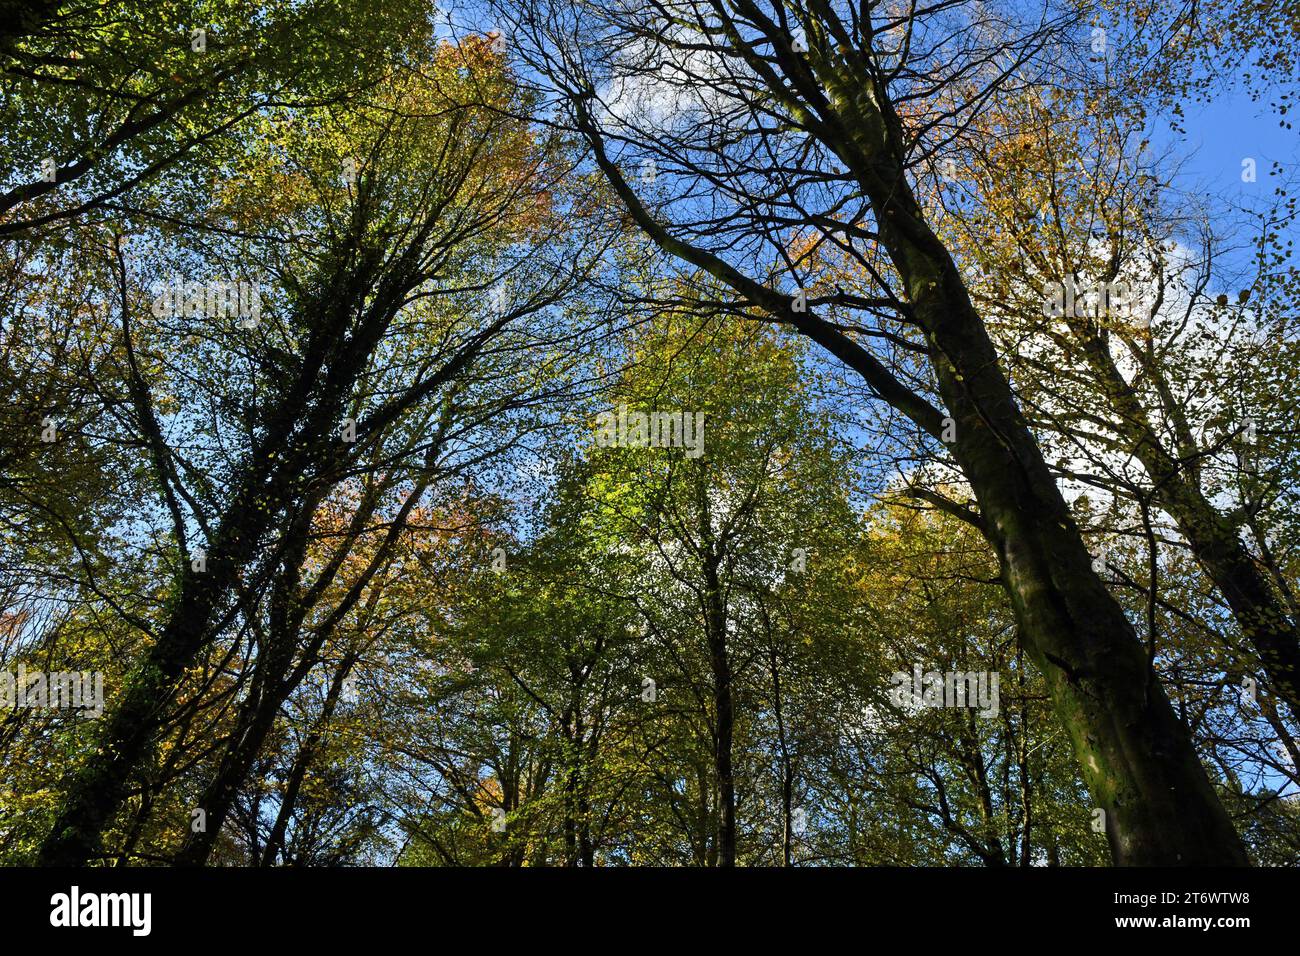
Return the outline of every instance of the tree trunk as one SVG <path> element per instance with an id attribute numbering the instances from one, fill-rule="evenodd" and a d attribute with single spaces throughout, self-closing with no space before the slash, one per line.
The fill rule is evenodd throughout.
<path id="1" fill-rule="evenodd" d="M 179 592 L 166 627 L 128 683 L 121 703 L 105 719 L 98 747 L 73 778 L 62 810 L 37 857 L 41 865 L 80 866 L 101 854 L 101 835 L 126 795 L 130 775 L 139 767 L 162 726 L 166 709 L 186 668 L 211 639 L 214 617 L 235 591 L 241 573 L 250 565 L 275 522 L 273 517 L 291 503 L 314 456 L 312 448 L 301 438 L 290 444 L 294 423 L 303 417 L 302 405 L 288 401 L 281 410 L 266 446 L 287 449 L 275 462 L 255 451 L 242 481 L 236 481 L 231 504 L 210 545 L 203 571 L 186 560 L 180 577 Z M 309 429 L 319 435 L 328 435 L 342 397 L 334 394 L 313 407 Z"/>
<path id="2" fill-rule="evenodd" d="M 1247 864 L 1246 854 L 1197 757 L 1188 730 L 1177 719 L 1160 685 L 1149 680 L 1144 651 L 1123 611 L 1094 572 L 1079 531 L 1015 402 L 985 329 L 973 309 L 956 268 L 937 239 L 895 193 L 880 231 L 907 285 L 917 317 L 929 338 L 941 395 L 957 426 L 953 451 L 978 500 L 984 533 L 996 551 L 1026 651 L 1046 677 L 1055 710 L 1068 732 L 1085 781 L 1097 806 L 1104 810 L 1114 863 L 1142 865 Z"/>
<path id="3" fill-rule="evenodd" d="M 868 196 L 877 219 L 880 240 L 902 280 L 915 321 L 924 332 L 942 400 L 956 426 L 952 450 L 979 503 L 982 529 L 996 553 L 1025 649 L 1046 678 L 1055 711 L 1068 732 L 1085 781 L 1098 808 L 1103 808 L 1113 861 L 1121 865 L 1248 865 L 1247 855 L 1196 754 L 1188 728 L 1179 722 L 1159 682 L 1149 680 L 1145 653 L 1130 622 L 1092 568 L 1091 557 L 1016 402 L 991 341 L 953 259 L 925 220 L 905 175 L 904 131 L 883 86 L 865 86 L 838 62 L 815 65 L 837 107 L 838 128 L 827 135 Z"/>
<path id="4" fill-rule="evenodd" d="M 325 731 L 340 699 L 345 682 L 356 660 L 354 655 L 349 654 L 341 662 L 328 689 L 319 720 L 302 744 L 292 766 L 276 818 L 261 857 L 259 866 L 268 867 L 273 865 L 277 853 L 284 843 L 288 825 L 300 793 L 307 772 L 324 738 Z"/>
<path id="5" fill-rule="evenodd" d="M 233 584 L 233 562 L 221 561 L 204 574 L 186 572 L 176 612 L 127 687 L 121 703 L 107 716 L 98 755 L 92 755 L 74 776 L 62 809 L 37 856 L 40 866 L 79 866 L 101 857 L 101 834 L 125 797 L 132 772 L 141 765 L 161 723 L 161 715 L 186 667 L 208 638 L 208 625 L 218 600 Z"/>
<path id="6" fill-rule="evenodd" d="M 774 646 L 769 652 L 769 664 L 773 685 L 773 710 L 776 724 L 781 773 L 782 829 L 782 866 L 788 867 L 792 865 L 794 835 L 793 812 L 794 774 L 788 743 L 782 704 L 781 686 L 778 654 Z"/>
<path id="7" fill-rule="evenodd" d="M 198 805 L 205 813 L 205 827 L 202 831 L 189 833 L 174 860 L 176 866 L 203 866 L 212 850 L 238 793 L 252 766 L 283 702 L 283 695 L 268 688 L 248 710 L 241 713 L 235 736 L 224 755 L 218 771 L 204 791 Z"/>
<path id="8" fill-rule="evenodd" d="M 715 715 L 715 769 L 719 799 L 718 812 L 718 866 L 731 867 L 735 865 L 736 847 L 735 790 L 732 760 L 734 724 L 731 671 L 726 639 L 726 619 L 716 567 L 710 564 L 706 569 L 706 627 L 713 680 Z"/>
<path id="9" fill-rule="evenodd" d="M 1074 324 L 1073 329 L 1083 342 L 1083 355 L 1116 414 L 1114 429 L 1127 443 L 1151 479 L 1159 505 L 1175 520 L 1192 553 L 1227 603 L 1241 631 L 1257 653 L 1275 695 L 1285 702 L 1294 721 L 1300 722 L 1300 635 L 1282 595 L 1276 591 L 1243 543 L 1237 528 L 1222 516 L 1206 498 L 1197 481 L 1198 470 L 1179 460 L 1164 447 L 1142 403 L 1118 370 L 1105 342 L 1090 330 Z"/>

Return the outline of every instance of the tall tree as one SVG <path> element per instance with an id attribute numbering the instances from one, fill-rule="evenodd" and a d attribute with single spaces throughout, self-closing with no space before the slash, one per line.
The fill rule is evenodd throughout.
<path id="1" fill-rule="evenodd" d="M 1043 673 L 1096 805 L 1104 811 L 1114 860 L 1123 864 L 1245 863 L 1245 852 L 1163 690 L 1149 679 L 1145 653 L 1118 602 L 1108 593 L 1009 386 L 1003 366 L 963 276 L 917 199 L 911 170 L 937 140 L 964 124 L 994 88 L 1046 78 L 1059 36 L 1078 23 L 1067 13 L 981 30 L 974 4 L 939 4 L 910 8 L 688 0 L 680 3 L 646 2 L 606 13 L 568 4 L 524 3 L 510 7 L 532 65 L 543 74 L 629 215 L 661 249 L 731 286 L 742 308 L 796 328 L 860 375 L 869 393 L 890 403 L 935 440 L 946 443 L 979 502 L 978 525 L 995 550 L 1027 653 Z M 810 256 L 793 253 L 795 238 L 809 235 L 853 259 L 870 280 L 863 289 L 815 291 Z M 870 347 L 873 340 L 895 345 L 905 372 L 890 369 Z M 634 188 L 628 166 L 655 169 L 656 188 Z M 942 409 L 903 377 L 916 373 L 933 385 Z"/>
<path id="2" fill-rule="evenodd" d="M 555 240 L 554 221 L 548 219 L 551 147 L 493 106 L 493 97 L 511 97 L 511 86 L 487 75 L 501 66 L 482 41 L 432 50 L 430 74 L 396 74 L 371 109 L 350 111 L 339 128 L 322 127 L 290 137 L 286 178 L 312 199 L 295 213 L 320 224 L 323 249 L 315 256 L 290 247 L 296 270 L 280 272 L 287 287 L 278 302 L 268 303 L 280 341 L 264 341 L 259 382 L 251 417 L 235 427 L 245 446 L 187 488 L 189 474 L 164 439 L 154 394 L 137 362 L 129 373 L 138 427 L 148 436 L 157 479 L 173 518 L 175 590 L 148 651 L 103 726 L 99 749 L 69 782 L 66 803 L 39 855 L 42 863 L 81 863 L 99 854 L 101 834 L 125 796 L 131 775 L 145 758 L 184 670 L 272 576 L 318 499 L 357 466 L 388 427 L 454 387 L 511 322 L 549 306 L 581 267 L 581 256 L 562 264 L 521 252 L 528 245 Z M 438 307 L 526 268 L 537 277 L 525 294 L 508 298 L 482 316 Z M 424 347 L 408 359 L 391 360 L 391 338 L 399 333 Z M 123 334 L 131 343 L 131 313 L 139 307 L 122 285 Z M 428 440 L 414 448 L 417 457 L 428 452 Z M 195 529 L 207 540 L 193 544 Z"/>

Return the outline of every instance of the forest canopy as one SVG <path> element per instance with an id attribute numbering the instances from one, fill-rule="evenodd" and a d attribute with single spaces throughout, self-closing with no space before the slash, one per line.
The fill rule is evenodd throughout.
<path id="1" fill-rule="evenodd" d="M 0 863 L 16 866 L 1044 866 L 1300 865 L 1300 279 L 1295 256 L 1295 103 L 1300 17 L 1292 3 L 1216 9 L 1180 0 L 867 0 L 491 0 L 451 4 L 426 0 L 19 0 L 0 7 Z"/>

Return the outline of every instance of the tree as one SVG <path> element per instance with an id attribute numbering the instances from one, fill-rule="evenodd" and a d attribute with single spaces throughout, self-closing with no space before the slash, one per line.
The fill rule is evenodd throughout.
<path id="1" fill-rule="evenodd" d="M 1022 401 L 1043 432 L 1061 432 L 1051 451 L 1058 475 L 1083 480 L 1134 501 L 1150 521 L 1152 506 L 1168 514 L 1256 652 L 1272 693 L 1300 719 L 1300 644 L 1286 582 L 1261 525 L 1270 511 L 1290 511 L 1294 430 L 1284 425 L 1295 393 L 1284 295 L 1294 276 L 1266 265 L 1268 240 L 1261 237 L 1256 278 L 1230 302 L 1215 290 L 1214 240 L 1206 236 L 1199 256 L 1178 240 L 1185 213 L 1177 211 L 1156 170 L 1142 167 L 1138 144 L 1144 142 L 1140 115 L 1107 113 L 1104 96 L 1087 99 L 1094 120 L 1086 135 L 1053 121 L 1063 95 L 1044 101 L 1030 91 L 1000 108 L 990 122 L 1018 133 L 989 141 L 949 206 L 961 207 L 946 219 L 981 305 L 993 319 Z M 1131 456 L 1146 475 L 1134 480 L 1123 459 Z M 1259 541 L 1253 555 L 1242 533 Z M 1076 463 L 1081 454 L 1092 461 L 1086 470 Z"/>
<path id="2" fill-rule="evenodd" d="M 737 3 L 646 4 L 608 14 L 565 4 L 520 4 L 511 8 L 531 64 L 542 74 L 630 216 L 660 248 L 732 288 L 740 310 L 792 326 L 860 375 L 869 393 L 890 403 L 936 441 L 945 441 L 979 503 L 978 523 L 997 555 L 1027 653 L 1046 677 L 1058 716 L 1067 728 L 1093 799 L 1105 814 L 1116 863 L 1245 863 L 1245 853 L 1164 693 L 1149 682 L 1144 652 L 1122 610 L 1091 568 L 1091 557 L 1007 382 L 1005 371 L 959 267 L 925 215 L 909 174 L 939 139 L 966 123 L 992 89 L 1041 77 L 1073 20 L 1068 14 L 991 31 L 949 29 L 969 15 L 946 4 L 895 13 L 884 5 L 855 9 Z M 792 255 L 793 238 L 810 233 L 861 267 L 865 288 L 815 294 L 807 258 Z M 624 169 L 653 161 L 664 190 L 634 190 Z M 872 341 L 894 344 L 905 372 L 891 370 L 870 348 Z M 636 101 L 651 89 L 679 115 L 666 117 Z M 942 410 L 901 375 L 917 374 L 934 387 Z M 714 197 L 713 212 L 700 210 L 696 195 Z M 835 310 L 855 318 L 827 318 Z"/>
<path id="3" fill-rule="evenodd" d="M 129 371 L 137 427 L 147 436 L 156 479 L 173 520 L 175 590 L 146 654 L 104 726 L 98 751 L 72 778 L 64 807 L 40 853 L 42 863 L 84 862 L 98 853 L 100 835 L 125 796 L 130 775 L 141 763 L 184 671 L 292 551 L 293 529 L 309 522 L 316 502 L 354 468 L 392 465 L 365 459 L 385 431 L 443 393 L 448 393 L 511 322 L 546 307 L 583 267 L 580 255 L 554 268 L 526 247 L 555 240 L 549 191 L 522 202 L 523 190 L 548 182 L 550 146 L 492 108 L 492 97 L 511 97 L 509 85 L 474 82 L 494 68 L 483 40 L 460 47 L 443 46 L 428 79 L 411 75 L 382 92 L 373 113 L 361 109 L 339 118 L 345 128 L 287 137 L 299 150 L 280 168 L 304 198 L 285 215 L 319 221 L 325 247 L 316 257 L 290 245 L 286 258 L 297 268 L 280 270 L 283 288 L 270 338 L 258 340 L 252 384 L 257 395 L 248 417 L 234 423 L 245 448 L 226 458 L 218 431 L 210 465 L 197 469 L 167 446 L 152 389 L 135 361 Z M 503 273 L 523 274 L 523 264 L 539 276 L 525 294 L 480 318 L 438 308 L 441 301 L 493 283 Z M 364 171 L 354 184 L 341 176 L 345 148 L 363 146 Z M 130 352 L 132 303 L 119 259 L 123 335 Z M 390 342 L 398 332 L 424 349 L 391 365 Z M 414 461 L 436 454 L 437 442 L 412 445 Z M 483 161 L 487 149 L 497 149 L 501 167 Z M 464 84 L 463 100 L 454 98 L 457 79 Z M 265 265 L 277 264 L 273 243 Z M 518 162 L 517 175 L 498 175 Z"/>

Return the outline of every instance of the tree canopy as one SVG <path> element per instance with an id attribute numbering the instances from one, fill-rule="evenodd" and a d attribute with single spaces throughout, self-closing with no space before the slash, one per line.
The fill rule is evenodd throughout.
<path id="1" fill-rule="evenodd" d="M 1300 448 L 1293 175 L 1291 120 L 1300 19 L 1286 4 L 1230 13 L 1178 2 L 619 0 L 197 2 L 44 0 L 0 10 L 0 863 L 81 866 L 876 866 L 1295 865 L 1300 862 Z M 1228 101 L 1276 129 L 1207 186 L 1192 177 L 1198 109 Z"/>

